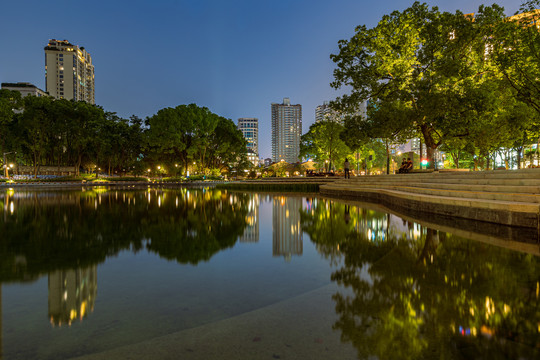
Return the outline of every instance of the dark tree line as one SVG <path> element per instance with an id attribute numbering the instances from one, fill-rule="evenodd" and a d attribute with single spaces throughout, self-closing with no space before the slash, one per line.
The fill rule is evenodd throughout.
<path id="1" fill-rule="evenodd" d="M 56 100 L 49 97 L 21 96 L 20 92 L 1 89 L 0 94 L 0 154 L 10 154 L 6 162 L 33 166 L 34 175 L 38 174 L 41 166 L 65 166 L 74 167 L 77 175 L 81 169 L 91 172 L 99 170 L 108 174 L 132 174 L 139 175 L 151 169 L 153 174 L 158 166 L 161 172 L 173 175 L 186 173 L 190 163 L 202 173 L 229 171 L 246 165 L 246 146 L 242 135 L 232 121 L 212 113 L 206 108 L 193 104 L 163 109 L 144 121 L 136 116 L 125 119 L 112 112 L 108 112 L 99 106 L 80 101 Z"/>

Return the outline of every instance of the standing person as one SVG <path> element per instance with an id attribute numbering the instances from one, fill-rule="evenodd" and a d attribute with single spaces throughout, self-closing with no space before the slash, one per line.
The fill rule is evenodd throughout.
<path id="1" fill-rule="evenodd" d="M 350 165 L 347 158 L 346 157 L 344 164 L 344 172 L 346 180 L 348 177 L 350 180 L 350 176 L 349 167 Z"/>

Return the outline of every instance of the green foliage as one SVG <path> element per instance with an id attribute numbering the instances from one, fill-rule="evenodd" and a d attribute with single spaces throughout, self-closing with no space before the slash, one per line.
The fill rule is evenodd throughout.
<path id="1" fill-rule="evenodd" d="M 247 160 L 246 156 L 247 152 L 245 140 L 240 132 L 231 120 L 219 116 L 211 112 L 206 107 L 199 107 L 194 104 L 190 104 L 159 110 L 157 114 L 147 119 L 149 128 L 146 134 L 148 157 L 152 163 L 158 163 L 169 164 L 168 168 L 173 168 L 173 164 L 181 166 L 183 174 L 187 175 L 188 167 L 194 163 L 197 172 L 211 172 L 206 169 L 215 169 L 230 170 L 234 168 L 243 169 Z"/>
<path id="2" fill-rule="evenodd" d="M 326 171 L 333 169 L 337 169 L 341 168 L 346 156 L 350 153 L 350 149 L 340 137 L 344 130 L 344 126 L 337 122 L 327 120 L 314 123 L 306 134 L 302 135 L 300 147 L 300 156 L 303 158 L 310 158 L 314 161 L 320 164 L 325 164 Z M 280 176 L 277 170 L 278 176 Z"/>
<path id="3" fill-rule="evenodd" d="M 157 114 L 147 119 L 145 128 L 141 119 L 135 116 L 125 119 L 112 112 L 105 112 L 101 107 L 82 102 L 31 96 L 20 99 L 20 93 L 1 90 L 0 95 L 0 150 L 11 153 L 18 164 L 34 166 L 34 175 L 38 173 L 41 166 L 73 166 L 77 174 L 82 167 L 90 172 L 98 172 L 110 175 L 177 175 L 185 172 L 195 161 L 198 172 L 217 175 L 224 171 L 234 168 L 242 170 L 247 167 L 245 140 L 232 121 L 219 116 L 193 104 L 159 110 Z M 23 108 L 23 113 L 15 114 L 13 109 Z"/>
<path id="4" fill-rule="evenodd" d="M 339 41 L 339 53 L 330 56 L 336 64 L 332 86 L 337 89 L 343 86 L 351 86 L 351 92 L 337 99 L 335 106 L 348 115 L 349 123 L 345 125 L 350 130 L 355 127 L 370 138 L 381 138 L 393 143 L 398 143 L 417 134 L 423 138 L 431 164 L 433 164 L 433 151 L 441 145 L 454 139 L 475 139 L 473 145 L 481 152 L 490 152 L 480 142 L 490 142 L 493 138 L 486 130 L 500 135 L 502 123 L 494 124 L 493 119 L 504 119 L 510 108 L 507 103 L 515 95 L 511 89 L 501 91 L 501 72 L 486 54 L 486 50 L 492 47 L 494 32 L 504 21 L 503 9 L 496 5 L 480 7 L 474 21 L 458 11 L 454 13 L 441 12 L 436 8 L 415 2 L 410 8 L 385 15 L 375 27 L 358 26 L 352 39 Z M 368 119 L 359 119 L 357 115 L 360 102 L 369 100 Z M 521 137 L 521 133 L 510 126 L 504 126 L 509 138 Z M 499 135 L 497 145 L 504 141 Z"/>

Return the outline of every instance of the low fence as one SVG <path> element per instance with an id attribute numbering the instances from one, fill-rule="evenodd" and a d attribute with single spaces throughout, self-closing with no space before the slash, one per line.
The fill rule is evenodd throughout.
<path id="1" fill-rule="evenodd" d="M 73 166 L 40 166 L 38 169 L 38 176 L 47 176 L 51 177 L 58 176 L 72 176 L 76 174 L 76 168 Z M 20 165 L 13 168 L 10 172 L 14 177 L 21 176 L 34 176 L 34 168 L 35 167 L 31 166 Z"/>

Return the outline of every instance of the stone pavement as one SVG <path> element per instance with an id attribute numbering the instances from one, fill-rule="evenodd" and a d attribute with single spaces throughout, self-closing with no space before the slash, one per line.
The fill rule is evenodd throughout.
<path id="1" fill-rule="evenodd" d="M 428 173 L 420 173 L 355 177 L 350 179 L 341 179 L 332 183 L 320 186 L 320 194 L 380 203 L 386 206 L 400 210 L 430 213 L 513 226 L 525 227 L 538 229 L 540 225 L 540 168 L 533 169 L 502 170 L 475 172 L 443 171 Z"/>

